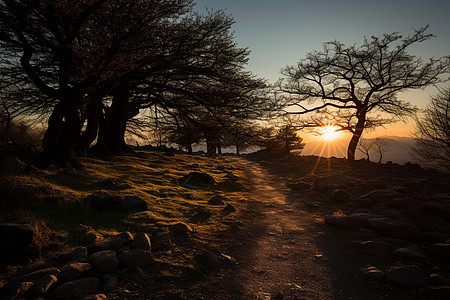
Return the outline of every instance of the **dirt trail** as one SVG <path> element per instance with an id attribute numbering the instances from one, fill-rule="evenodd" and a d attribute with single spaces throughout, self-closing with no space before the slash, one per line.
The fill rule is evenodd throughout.
<path id="1" fill-rule="evenodd" d="M 242 225 L 222 237 L 225 243 L 229 243 L 228 253 L 236 260 L 237 264 L 224 273 L 211 276 L 195 286 L 189 296 L 198 299 L 390 299 L 412 299 L 399 290 L 380 282 L 371 282 L 360 273 L 361 266 L 369 266 L 367 257 L 352 246 L 352 242 L 359 237 L 355 234 L 328 227 L 319 221 L 324 215 L 320 208 L 312 209 L 305 204 L 310 200 L 306 195 L 292 195 L 277 176 L 259 164 L 242 158 L 236 158 L 235 162 L 246 170 L 249 190 L 247 211 L 242 213 Z"/>

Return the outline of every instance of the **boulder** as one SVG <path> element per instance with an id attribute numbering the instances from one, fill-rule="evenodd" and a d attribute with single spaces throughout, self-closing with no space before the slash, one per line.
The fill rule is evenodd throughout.
<path id="1" fill-rule="evenodd" d="M 225 176 L 225 180 L 229 181 L 231 183 L 236 183 L 239 179 L 239 177 L 235 175 L 235 174 L 231 172 L 227 172 L 227 174 Z"/>
<path id="2" fill-rule="evenodd" d="M 193 231 L 192 227 L 184 223 L 179 223 L 173 224 L 168 226 L 168 229 L 175 243 L 178 244 L 182 243 L 188 240 L 191 236 L 193 232 Z"/>
<path id="3" fill-rule="evenodd" d="M 56 297 L 63 299 L 78 300 L 83 298 L 96 292 L 99 288 L 100 284 L 100 280 L 96 277 L 90 277 L 86 278 L 79 279 L 65 283 L 57 287 L 53 292 Z"/>
<path id="4" fill-rule="evenodd" d="M 15 285 L 11 286 L 7 289 L 1 288 L 0 291 L 0 299 L 23 299 L 28 290 L 33 286 L 33 282 L 20 282 Z"/>
<path id="5" fill-rule="evenodd" d="M 88 263 L 74 262 L 76 263 L 70 263 L 66 265 L 61 268 L 60 273 L 58 277 L 60 280 L 67 281 L 71 281 L 75 279 L 83 276 L 89 273 L 92 269 L 92 265 Z"/>
<path id="6" fill-rule="evenodd" d="M 116 276 L 108 275 L 104 275 L 100 278 L 102 278 L 103 286 L 102 290 L 107 293 L 112 291 L 116 289 L 118 287 L 119 283 L 118 279 Z"/>
<path id="7" fill-rule="evenodd" d="M 191 216 L 190 221 L 194 223 L 202 223 L 207 221 L 211 216 L 211 212 L 208 210 L 204 208 L 201 208 L 200 210 L 195 213 Z"/>
<path id="8" fill-rule="evenodd" d="M 125 180 L 118 178 L 108 178 L 102 182 L 102 184 L 106 189 L 117 190 L 123 190 L 132 188 L 132 186 Z"/>
<path id="9" fill-rule="evenodd" d="M 30 288 L 26 293 L 26 297 L 29 298 L 35 298 L 43 296 L 50 290 L 58 280 L 56 276 L 52 275 L 46 275 L 33 282 L 33 284 Z"/>
<path id="10" fill-rule="evenodd" d="M 41 221 L 30 219 L 24 219 L 20 220 L 18 219 L 0 223 L 0 256 L 2 257 L 2 261 L 19 261 L 23 259 L 27 259 L 40 257 L 41 252 L 44 247 L 48 245 L 49 241 L 50 232 L 46 225 Z"/>
<path id="11" fill-rule="evenodd" d="M 207 204 L 210 205 L 224 205 L 225 203 L 230 201 L 230 199 L 221 195 L 218 195 L 214 196 L 209 200 Z"/>
<path id="12" fill-rule="evenodd" d="M 134 249 L 127 250 L 122 252 L 118 257 L 119 260 L 121 264 L 122 264 L 128 268 L 134 268 L 138 267 L 142 268 L 146 268 L 154 265 L 154 260 L 153 256 L 151 252 L 147 250 L 143 250 L 138 248 L 132 248 Z"/>
<path id="13" fill-rule="evenodd" d="M 103 251 L 98 252 L 91 254 L 88 258 L 88 262 L 92 265 L 94 269 L 100 273 L 114 273 L 119 265 L 119 261 L 116 255 L 116 252 L 112 250 L 105 250 Z"/>
<path id="14" fill-rule="evenodd" d="M 222 209 L 222 213 L 227 214 L 229 214 L 233 212 L 237 211 L 237 210 L 233 205 L 229 204 L 227 205 Z"/>
<path id="15" fill-rule="evenodd" d="M 73 261 L 81 261 L 86 259 L 88 254 L 88 249 L 85 247 L 78 247 L 71 251 L 70 255 L 70 259 Z"/>
<path id="16" fill-rule="evenodd" d="M 375 240 L 371 240 L 360 242 L 359 244 L 363 252 L 382 257 L 386 256 L 391 250 L 392 247 L 390 243 L 383 241 L 379 239 L 373 239 Z"/>
<path id="17" fill-rule="evenodd" d="M 122 233 L 103 240 L 92 245 L 88 247 L 91 252 L 94 252 L 106 250 L 117 250 L 130 243 L 133 239 L 132 234 L 128 232 L 124 232 Z"/>
<path id="18" fill-rule="evenodd" d="M 34 282 L 37 282 L 43 278 L 47 277 L 51 275 L 57 276 L 60 271 L 56 268 L 47 268 L 30 273 L 19 277 L 14 279 L 6 284 L 0 288 L 0 299 L 13 299 L 13 296 L 18 294 L 22 295 L 30 289 Z"/>
<path id="19" fill-rule="evenodd" d="M 214 185 L 217 183 L 214 178 L 210 175 L 206 173 L 200 172 L 190 172 L 190 173 L 184 176 L 180 179 L 181 184 L 184 186 L 189 186 L 208 185 Z"/>
<path id="20" fill-rule="evenodd" d="M 152 251 L 169 251 L 172 247 L 172 243 L 170 234 L 168 232 L 162 231 L 164 232 L 156 232 L 153 234 L 151 236 Z"/>
<path id="21" fill-rule="evenodd" d="M 131 244 L 131 247 L 140 249 L 147 250 L 151 251 L 151 243 L 150 239 L 146 233 L 140 232 L 141 233 L 136 233 L 133 240 Z"/>
<path id="22" fill-rule="evenodd" d="M 117 200 L 120 205 L 121 208 L 128 209 L 137 209 L 144 210 L 148 209 L 148 205 L 147 204 L 143 199 L 138 196 L 124 196 L 126 197 L 121 197 Z"/>
<path id="23" fill-rule="evenodd" d="M 408 245 L 410 246 L 398 248 L 392 252 L 395 254 L 395 255 L 405 259 L 414 261 L 418 261 L 420 262 L 425 261 L 426 257 L 420 249 L 416 246 Z"/>
<path id="24" fill-rule="evenodd" d="M 98 210 L 101 210 L 116 209 L 120 206 L 119 201 L 120 197 L 110 195 L 108 192 L 104 191 L 98 191 L 84 198 L 84 202 L 88 202 L 92 205 L 91 206 Z"/>
<path id="25" fill-rule="evenodd" d="M 332 202 L 338 204 L 348 203 L 352 201 L 353 197 L 350 193 L 343 189 L 335 189 L 332 193 Z"/>
<path id="26" fill-rule="evenodd" d="M 380 270 L 373 266 L 368 267 L 364 268 L 361 270 L 363 274 L 364 274 L 370 278 L 376 279 L 380 279 L 384 278 L 385 274 Z"/>
<path id="27" fill-rule="evenodd" d="M 410 288 L 418 288 L 424 286 L 426 282 L 426 277 L 424 271 L 420 267 L 413 265 L 406 265 L 404 266 L 394 267 L 390 269 L 387 273 L 386 280 L 390 283 L 403 287 Z"/>

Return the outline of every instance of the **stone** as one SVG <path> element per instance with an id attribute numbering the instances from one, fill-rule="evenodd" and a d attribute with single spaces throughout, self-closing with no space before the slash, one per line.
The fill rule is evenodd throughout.
<path id="1" fill-rule="evenodd" d="M 220 260 L 213 252 L 206 250 L 205 250 L 195 254 L 194 259 L 194 264 L 197 268 L 201 269 L 214 268 L 219 266 L 220 264 Z"/>
<path id="2" fill-rule="evenodd" d="M 382 257 L 386 256 L 391 250 L 391 244 L 383 241 L 379 239 L 375 239 L 373 240 L 372 240 L 360 242 L 360 246 L 363 252 L 369 253 L 377 256 Z"/>
<path id="3" fill-rule="evenodd" d="M 117 277 L 116 276 L 108 275 L 104 275 L 100 278 L 102 278 L 103 285 L 103 289 L 102 290 L 107 293 L 112 291 L 116 289 L 119 285 L 119 282 Z"/>
<path id="4" fill-rule="evenodd" d="M 121 264 L 122 264 L 128 268 L 133 268 L 138 267 L 143 268 L 147 268 L 154 265 L 154 260 L 153 256 L 151 252 L 147 250 L 143 250 L 138 248 L 132 248 L 134 249 L 127 250 L 121 253 L 118 257 L 119 260 Z"/>
<path id="5" fill-rule="evenodd" d="M 384 189 L 380 189 L 382 190 L 374 190 L 360 197 L 360 199 L 367 200 L 368 200 L 374 203 L 383 202 L 387 200 L 390 200 L 398 198 L 404 198 L 404 194 L 394 190 Z"/>
<path id="6" fill-rule="evenodd" d="M 426 257 L 420 249 L 416 246 L 407 246 L 409 247 L 405 247 L 399 248 L 393 251 L 394 254 L 402 258 L 409 260 L 423 262 L 426 258 Z"/>
<path id="7" fill-rule="evenodd" d="M 144 210 L 148 209 L 148 205 L 147 204 L 141 197 L 137 196 L 124 196 L 126 197 L 122 197 L 117 200 L 121 207 L 127 209 L 139 209 Z"/>
<path id="8" fill-rule="evenodd" d="M 373 218 L 369 218 L 367 221 L 369 229 L 370 228 L 376 232 L 381 233 L 379 232 L 383 232 L 387 230 L 388 225 L 392 220 L 388 218 L 382 217 L 377 217 Z"/>
<path id="9" fill-rule="evenodd" d="M 83 201 L 88 202 L 92 205 L 91 206 L 98 210 L 103 210 L 116 209 L 120 206 L 119 201 L 120 197 L 110 195 L 108 192 L 104 191 L 98 191 L 86 197 L 85 197 Z"/>
<path id="10" fill-rule="evenodd" d="M 235 175 L 235 174 L 231 172 L 227 172 L 226 176 L 225 174 L 225 179 L 232 183 L 236 183 L 239 179 L 239 177 Z"/>
<path id="11" fill-rule="evenodd" d="M 424 271 L 420 267 L 413 265 L 406 265 L 404 266 L 394 267 L 390 269 L 387 273 L 386 280 L 390 283 L 403 287 L 410 288 L 417 288 L 425 285 L 426 281 L 426 277 Z"/>
<path id="12" fill-rule="evenodd" d="M 88 258 L 88 262 L 92 265 L 94 269 L 100 273 L 114 273 L 119 265 L 119 261 L 116 255 L 116 252 L 112 250 L 105 250 L 103 251 L 98 252 L 91 254 Z"/>
<path id="13" fill-rule="evenodd" d="M 343 189 L 335 189 L 332 193 L 331 199 L 332 197 L 332 202 L 338 204 L 348 203 L 352 201 L 353 198 L 351 194 L 345 190 Z"/>
<path id="14" fill-rule="evenodd" d="M 368 267 L 361 269 L 362 273 L 371 278 L 376 279 L 380 279 L 384 278 L 385 274 L 380 270 L 373 266 Z"/>
<path id="15" fill-rule="evenodd" d="M 52 275 L 46 275 L 33 282 L 33 284 L 26 294 L 26 297 L 33 298 L 44 296 L 54 285 L 58 280 L 56 276 Z"/>
<path id="16" fill-rule="evenodd" d="M 153 251 L 169 251 L 172 247 L 172 243 L 170 234 L 167 232 L 157 232 L 151 235 L 152 252 Z"/>
<path id="17" fill-rule="evenodd" d="M 99 288 L 100 284 L 100 280 L 96 277 L 89 277 L 85 278 L 79 279 L 65 283 L 57 287 L 53 292 L 56 297 L 63 299 L 78 300 L 83 298 L 96 292 Z"/>
<path id="18" fill-rule="evenodd" d="M 446 300 L 450 299 L 450 286 L 429 286 L 431 287 L 427 287 L 427 290 L 430 295 L 433 296 L 433 299 L 438 300 Z"/>
<path id="19" fill-rule="evenodd" d="M 70 255 L 70 259 L 73 261 L 81 261 L 86 259 L 88 254 L 88 249 L 85 247 L 78 247 L 71 251 Z"/>
<path id="20" fill-rule="evenodd" d="M 131 244 L 131 247 L 140 249 L 147 250 L 151 251 L 151 243 L 150 239 L 146 233 L 140 232 L 141 233 L 136 233 L 133 240 Z"/>
<path id="21" fill-rule="evenodd" d="M 194 223 L 201 223 L 205 222 L 211 217 L 211 213 L 209 210 L 202 208 L 200 210 L 195 213 L 191 216 L 190 221 Z"/>
<path id="22" fill-rule="evenodd" d="M 312 185 L 306 182 L 300 181 L 296 182 L 292 182 L 286 183 L 286 187 L 289 188 L 294 191 L 308 191 L 311 189 Z"/>
<path id="23" fill-rule="evenodd" d="M 237 211 L 237 210 L 233 205 L 229 204 L 227 205 L 222 209 L 222 213 L 227 214 L 229 214 L 233 212 Z"/>
<path id="24" fill-rule="evenodd" d="M 102 184 L 106 189 L 117 190 L 123 190 L 132 188 L 132 186 L 125 180 L 118 178 L 108 178 L 102 182 Z"/>
<path id="25" fill-rule="evenodd" d="M 431 245 L 428 249 L 428 253 L 431 257 L 444 260 L 450 260 L 450 243 L 438 243 Z"/>
<path id="26" fill-rule="evenodd" d="M 109 298 L 106 295 L 102 294 L 96 294 L 94 295 L 90 295 L 83 298 L 81 299 L 84 300 L 106 300 Z"/>
<path id="27" fill-rule="evenodd" d="M 70 263 L 62 267 L 59 274 L 58 278 L 64 281 L 71 281 L 75 279 L 83 276 L 89 273 L 92 269 L 92 265 L 88 263 L 74 262 L 76 263 Z"/>
<path id="28" fill-rule="evenodd" d="M 49 241 L 50 232 L 46 225 L 42 221 L 30 219 L 17 219 L 1 223 L 0 224 L 0 255 L 4 262 L 12 261 L 16 262 L 25 259 L 36 258 L 40 257 L 41 252 L 43 248 L 48 245 Z"/>
<path id="29" fill-rule="evenodd" d="M 209 200 L 207 204 L 210 205 L 224 205 L 225 203 L 230 201 L 230 199 L 221 195 L 218 195 L 214 196 Z"/>
<path id="30" fill-rule="evenodd" d="M 183 223 L 179 223 L 173 224 L 168 226 L 168 231 L 169 229 L 170 234 L 173 238 L 175 243 L 178 244 L 185 242 L 190 239 L 193 232 L 193 231 L 192 227 L 187 224 Z"/>
<path id="31" fill-rule="evenodd" d="M 392 238 L 405 240 L 413 242 L 420 241 L 421 239 L 421 234 L 419 230 L 413 225 L 409 223 L 402 221 L 393 221 L 388 223 L 382 228 L 372 228 L 379 233 Z"/>
<path id="32" fill-rule="evenodd" d="M 180 179 L 181 184 L 184 186 L 188 185 L 190 186 L 205 185 L 214 185 L 217 183 L 214 178 L 210 175 L 206 173 L 198 172 L 190 172 L 190 173 L 184 176 Z"/>
<path id="33" fill-rule="evenodd" d="M 106 250 L 117 250 L 128 244 L 132 242 L 133 238 L 130 232 L 123 232 L 123 233 L 107 238 L 88 247 L 91 252 L 94 252 Z"/>
<path id="34" fill-rule="evenodd" d="M 33 282 L 20 282 L 15 285 L 8 288 L 7 289 L 3 288 L 0 289 L 0 299 L 23 299 L 28 290 L 33 286 Z"/>

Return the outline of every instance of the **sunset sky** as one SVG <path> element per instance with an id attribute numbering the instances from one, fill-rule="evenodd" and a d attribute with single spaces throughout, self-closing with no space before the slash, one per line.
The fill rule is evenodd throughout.
<path id="1" fill-rule="evenodd" d="M 247 47 L 252 51 L 248 69 L 257 75 L 266 78 L 273 84 L 280 76 L 280 69 L 288 65 L 294 64 L 312 50 L 320 50 L 324 41 L 338 40 L 346 44 L 360 44 L 364 36 L 379 35 L 386 33 L 398 32 L 404 35 L 409 35 L 416 29 L 429 25 L 428 33 L 433 33 L 436 37 L 410 48 L 410 53 L 423 58 L 450 56 L 450 0 L 389 0 L 368 1 L 360 0 L 343 0 L 339 1 L 329 0 L 306 1 L 300 0 L 196 0 L 196 9 L 203 12 L 206 7 L 210 9 L 223 9 L 234 17 L 236 23 L 233 27 L 239 47 Z M 408 136 L 413 127 L 409 124 L 398 123 L 392 126 L 372 132 L 369 136 L 395 135 L 402 136 Z M 428 89 L 424 91 L 415 91 L 402 94 L 401 98 L 410 100 L 414 105 L 424 108 L 434 89 Z"/>

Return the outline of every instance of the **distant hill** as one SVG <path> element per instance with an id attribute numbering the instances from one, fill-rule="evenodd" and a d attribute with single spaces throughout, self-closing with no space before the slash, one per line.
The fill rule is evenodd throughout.
<path id="1" fill-rule="evenodd" d="M 396 163 L 403 164 L 407 162 L 417 162 L 410 154 L 410 147 L 414 144 L 414 140 L 409 137 L 387 136 L 381 136 L 380 138 L 388 141 L 391 145 L 391 150 L 385 153 L 383 158 L 383 162 L 391 161 Z M 328 143 L 320 141 L 309 141 L 302 152 L 305 155 L 318 155 L 326 157 L 346 157 L 347 147 L 348 140 L 332 143 Z M 374 151 L 371 155 L 371 160 L 376 161 L 378 160 L 378 156 Z M 356 159 L 366 158 L 361 152 L 357 151 Z"/>

